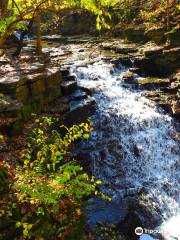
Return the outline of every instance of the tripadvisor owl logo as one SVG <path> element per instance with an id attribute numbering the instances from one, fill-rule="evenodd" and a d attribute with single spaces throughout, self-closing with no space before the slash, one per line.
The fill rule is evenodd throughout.
<path id="1" fill-rule="evenodd" d="M 141 235 L 143 234 L 143 228 L 141 227 L 136 227 L 135 232 L 135 234 L 140 236 Z"/>

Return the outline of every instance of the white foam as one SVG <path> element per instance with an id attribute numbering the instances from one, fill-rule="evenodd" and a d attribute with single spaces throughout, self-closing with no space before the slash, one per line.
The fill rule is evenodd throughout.
<path id="1" fill-rule="evenodd" d="M 161 227 L 162 235 L 163 235 L 165 239 L 169 240 L 171 239 L 175 239 L 176 236 L 176 239 L 180 239 L 180 214 L 176 214 L 178 215 L 172 217 L 168 220 L 163 223 Z"/>
<path id="2" fill-rule="evenodd" d="M 103 163 L 99 153 L 91 153 L 94 160 L 94 174 L 106 183 L 106 193 L 109 185 L 109 193 L 114 194 L 122 193 L 122 186 L 112 191 L 111 181 L 112 177 L 114 179 L 112 184 L 120 179 L 119 175 L 115 176 L 115 170 L 123 171 L 124 177 L 131 187 L 138 190 L 140 185 L 148 188 L 147 198 L 151 203 L 154 210 L 159 209 L 161 216 L 164 221 L 162 228 L 174 236 L 180 238 L 179 231 L 177 224 L 180 219 L 176 215 L 179 208 L 178 203 L 179 169 L 179 145 L 171 138 L 170 133 L 174 130 L 171 117 L 158 110 L 151 101 L 142 96 L 142 94 L 129 89 L 125 89 L 122 85 L 122 73 L 127 70 L 124 68 L 114 71 L 113 66 L 100 61 L 85 67 L 80 67 L 74 70 L 74 73 L 77 77 L 80 85 L 87 87 L 95 87 L 95 96 L 99 105 L 98 120 L 99 128 L 93 140 L 97 149 L 103 141 L 113 138 L 119 139 L 119 143 L 121 144 L 123 157 L 120 161 L 115 157 L 110 154 L 105 158 L 113 167 Z M 105 136 L 104 127 L 105 124 L 113 130 Z M 139 157 L 135 156 L 133 152 L 134 147 L 139 153 Z M 140 239 L 153 239 L 148 236 Z"/>

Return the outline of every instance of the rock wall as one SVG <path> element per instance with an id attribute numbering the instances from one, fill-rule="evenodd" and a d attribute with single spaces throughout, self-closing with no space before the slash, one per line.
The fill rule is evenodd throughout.
<path id="1" fill-rule="evenodd" d="M 116 39 L 118 40 L 112 40 L 111 42 L 105 43 L 102 44 L 103 49 L 111 51 L 115 51 L 115 52 L 120 54 L 119 56 L 119 60 L 122 64 L 139 68 L 139 74 L 143 74 L 153 76 L 170 74 L 176 71 L 180 66 L 180 47 L 174 47 L 163 45 L 165 46 L 159 46 L 151 42 L 149 42 L 145 44 L 132 44 L 126 43 L 122 40 L 120 39 Z"/>
<path id="2" fill-rule="evenodd" d="M 152 41 L 158 45 L 165 44 L 167 41 L 170 47 L 176 47 L 180 46 L 180 27 L 173 28 L 171 31 L 167 32 L 166 28 L 164 27 L 153 27 L 147 30 L 145 25 L 141 24 L 137 25 L 127 25 L 123 26 L 122 24 L 117 25 L 113 28 L 112 32 L 113 36 L 117 37 L 121 37 L 131 42 L 140 43 L 144 43 L 150 41 Z"/>
<path id="3" fill-rule="evenodd" d="M 20 126 L 23 121 L 28 119 L 32 113 L 36 113 L 42 110 L 43 105 L 52 101 L 61 95 L 61 88 L 60 84 L 62 78 L 60 69 L 55 67 L 51 68 L 42 68 L 44 69 L 38 68 L 33 70 L 33 64 L 31 70 L 27 74 L 25 70 L 18 73 L 12 76 L 8 74 L 1 78 L 0 79 L 0 117 L 3 119 L 9 119 L 7 118 L 13 119 L 11 125 L 12 129 L 9 131 L 14 131 L 19 130 Z M 6 130 L 6 120 L 4 124 L 1 128 Z"/>

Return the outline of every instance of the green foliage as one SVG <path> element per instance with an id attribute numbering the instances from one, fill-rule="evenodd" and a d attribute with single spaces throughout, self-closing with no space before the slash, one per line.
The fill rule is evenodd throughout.
<path id="1" fill-rule="evenodd" d="M 35 120 L 35 126 L 30 132 L 29 139 L 26 151 L 22 153 L 23 165 L 16 166 L 16 169 L 14 178 L 15 180 L 10 189 L 10 193 L 8 202 L 12 204 L 5 206 L 3 201 L 3 218 L 9 211 L 11 220 L 15 223 L 14 227 L 19 240 L 20 239 L 76 239 L 75 234 L 79 240 L 79 236 L 84 220 L 82 212 L 82 204 L 83 198 L 95 194 L 101 195 L 97 189 L 97 185 L 101 184 L 101 181 L 95 179 L 94 177 L 90 178 L 77 163 L 74 159 L 73 151 L 74 147 L 74 142 L 80 139 L 88 140 L 90 132 L 93 130 L 91 121 L 79 125 L 75 125 L 70 128 L 63 126 L 60 127 L 62 134 L 53 129 L 53 119 L 48 117 L 44 117 Z M 5 179 L 8 179 L 7 169 L 3 162 L 3 168 L 0 168 L 0 180 L 5 185 Z M 13 210 L 15 205 L 16 212 Z"/>
<path id="2" fill-rule="evenodd" d="M 36 128 L 34 129 L 29 137 L 28 149 L 25 154 L 24 166 L 32 169 L 38 171 L 38 167 L 39 169 L 45 168 L 47 172 L 48 171 L 56 171 L 59 166 L 66 162 L 64 160 L 71 158 L 71 154 L 69 150 L 72 146 L 73 142 L 77 140 L 82 138 L 87 139 L 89 138 L 89 132 L 92 131 L 92 124 L 90 120 L 86 123 L 83 123 L 79 125 L 75 125 L 68 129 L 64 126 L 61 126 L 60 129 L 66 131 L 66 134 L 63 136 L 59 134 L 57 130 L 52 129 L 51 127 L 53 123 L 53 118 L 43 117 L 41 120 L 39 119 L 36 120 Z M 48 131 L 50 127 L 51 131 Z"/>
<path id="3" fill-rule="evenodd" d="M 4 34 L 11 25 L 13 26 L 13 30 L 17 30 L 22 29 L 22 30 L 26 28 L 26 27 L 23 21 L 17 21 L 17 17 L 14 15 L 10 16 L 8 16 L 2 19 L 0 19 L 0 36 Z M 10 33 L 12 32 L 10 30 L 12 29 L 9 29 Z"/>
<path id="4" fill-rule="evenodd" d="M 137 8 L 135 11 L 135 7 L 138 2 L 137 0 L 130 0 L 126 1 L 122 0 L 119 0 L 118 3 L 114 9 L 112 10 L 113 14 L 112 13 L 114 21 L 119 22 L 131 22 L 134 18 L 134 17 L 138 15 L 138 13 Z"/>
<path id="5" fill-rule="evenodd" d="M 68 12 L 70 13 L 77 10 L 77 9 L 86 10 L 92 13 L 96 16 L 97 28 L 99 30 L 102 28 L 111 28 L 107 21 L 111 19 L 110 8 L 114 7 L 118 2 L 120 0 L 101 0 L 97 1 L 91 0 L 62 0 L 60 3 L 59 0 L 55 0 L 51 1 L 47 0 L 16 0 L 13 5 L 9 2 L 8 9 L 6 9 L 6 16 L 0 17 L 0 37 L 2 37 L 3 41 L 0 39 L 2 45 L 5 37 L 6 38 L 10 35 L 16 30 L 25 28 L 25 22 L 29 21 L 34 20 L 37 15 L 42 15 L 50 11 L 55 14 L 63 12 Z M 43 29 L 47 27 L 47 18 L 46 21 L 43 25 Z M 56 22 L 55 18 L 52 19 Z"/>

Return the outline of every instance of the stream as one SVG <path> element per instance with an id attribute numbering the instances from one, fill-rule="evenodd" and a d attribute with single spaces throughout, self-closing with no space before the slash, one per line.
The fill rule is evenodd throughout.
<path id="1" fill-rule="evenodd" d="M 94 125 L 94 131 L 91 135 L 90 141 L 86 141 L 82 143 L 81 148 L 87 155 L 92 164 L 92 174 L 98 179 L 102 180 L 103 184 L 100 186 L 100 190 L 112 198 L 111 203 L 106 203 L 96 197 L 89 200 L 89 210 L 87 210 L 88 222 L 92 226 L 98 222 L 103 221 L 116 224 L 121 221 L 130 209 L 137 214 L 143 223 L 144 233 L 138 238 L 142 240 L 155 239 L 180 239 L 180 230 L 178 226 L 180 222 L 180 214 L 179 210 L 180 196 L 178 191 L 180 181 L 179 148 L 178 142 L 172 139 L 171 135 L 175 130 L 173 119 L 155 106 L 153 102 L 144 97 L 142 90 L 135 90 L 129 85 L 124 83 L 121 75 L 129 69 L 120 65 L 115 67 L 112 63 L 105 61 L 103 54 L 95 54 L 88 58 L 86 50 L 79 51 L 78 47 L 73 47 L 73 56 L 70 61 L 72 74 L 76 76 L 79 86 L 85 87 L 91 90 L 93 96 L 96 100 L 98 106 L 96 112 L 92 117 Z"/>

